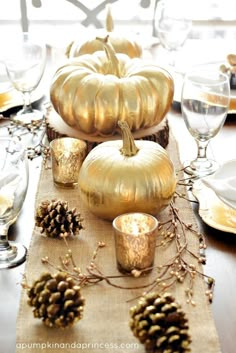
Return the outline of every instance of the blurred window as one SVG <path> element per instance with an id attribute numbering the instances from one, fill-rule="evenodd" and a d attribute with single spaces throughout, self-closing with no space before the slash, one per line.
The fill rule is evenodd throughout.
<path id="1" fill-rule="evenodd" d="M 156 4 L 158 0 L 6 0 L 0 2 L 0 25 L 9 26 L 7 28 L 27 30 L 40 30 L 43 25 L 47 35 L 54 34 L 58 29 L 66 35 L 71 35 L 80 30 L 82 26 L 89 27 L 103 27 L 105 22 L 106 12 L 105 8 L 107 3 L 111 3 L 112 15 L 116 28 L 127 33 L 127 26 L 131 32 L 154 35 L 156 30 L 153 25 L 154 11 Z M 191 35 L 197 38 L 202 28 L 207 28 L 211 25 L 217 28 L 219 36 L 230 35 L 235 37 L 236 29 L 236 0 L 188 0 L 189 9 L 189 16 L 194 20 L 194 27 Z M 173 6 L 177 4 L 178 0 L 173 0 Z"/>

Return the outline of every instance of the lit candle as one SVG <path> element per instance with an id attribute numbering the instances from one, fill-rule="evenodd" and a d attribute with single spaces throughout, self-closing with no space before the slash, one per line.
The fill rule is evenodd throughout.
<path id="1" fill-rule="evenodd" d="M 113 224 L 115 238 L 116 254 L 117 263 L 118 269 L 122 272 L 129 272 L 135 269 L 142 270 L 151 267 L 154 262 L 156 243 L 157 230 L 158 222 L 156 218 L 148 214 L 142 213 L 128 213 L 119 216 L 114 219 Z"/>

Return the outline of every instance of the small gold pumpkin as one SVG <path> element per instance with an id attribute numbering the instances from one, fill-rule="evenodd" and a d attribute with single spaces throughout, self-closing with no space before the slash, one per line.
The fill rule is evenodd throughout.
<path id="1" fill-rule="evenodd" d="M 112 45 L 116 53 L 122 53 L 127 55 L 131 58 L 138 57 L 142 57 L 142 48 L 140 44 L 136 40 L 126 36 L 126 37 L 121 35 L 114 31 L 114 25 L 109 5 L 107 8 L 106 23 L 106 29 L 101 31 L 97 30 L 97 36 L 101 36 L 100 37 L 109 35 L 111 45 Z M 103 47 L 102 43 L 96 40 L 96 36 L 92 35 L 81 44 L 81 40 L 75 41 L 70 44 L 67 49 L 66 55 L 70 58 L 75 57 L 86 54 L 91 54 L 97 51 L 103 51 Z"/>
<path id="2" fill-rule="evenodd" d="M 108 220 L 112 220 L 119 215 L 128 212 L 143 212 L 156 215 L 170 203 L 176 187 L 176 177 L 173 165 L 166 151 L 158 144 L 152 141 L 134 140 L 127 123 L 120 121 L 119 125 L 121 129 L 123 141 L 119 140 L 103 142 L 92 150 L 87 156 L 82 165 L 79 176 L 79 183 L 81 199 L 91 212 L 97 216 Z"/>
<path id="3" fill-rule="evenodd" d="M 81 56 L 73 59 L 57 70 L 53 78 L 50 89 L 50 96 L 53 107 L 66 123 L 79 131 L 92 136 L 110 136 L 115 134 L 118 120 L 127 121 L 129 126 L 132 131 L 136 131 L 144 128 L 148 128 L 159 124 L 167 113 L 172 103 L 174 89 L 173 80 L 167 71 L 152 63 L 146 62 L 139 58 L 131 59 L 126 54 L 116 54 L 108 41 L 108 37 L 104 38 L 98 38 L 104 45 L 105 53 L 100 51 L 94 53 Z"/>

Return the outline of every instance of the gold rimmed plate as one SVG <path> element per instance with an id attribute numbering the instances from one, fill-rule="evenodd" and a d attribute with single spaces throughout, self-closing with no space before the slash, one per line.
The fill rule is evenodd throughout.
<path id="1" fill-rule="evenodd" d="M 23 101 L 22 94 L 15 89 L 11 84 L 6 75 L 0 73 L 0 113 L 3 113 L 8 110 L 23 105 Z M 35 91 L 33 91 L 31 100 L 32 102 L 33 103 L 39 100 L 43 96 L 42 91 L 39 86 Z"/>
<path id="2" fill-rule="evenodd" d="M 236 234 L 236 210 L 228 206 L 222 201 L 217 197 L 213 190 L 207 187 L 203 184 L 201 180 L 199 180 L 194 183 L 192 192 L 199 202 L 199 214 L 203 221 L 210 226 L 218 230 L 225 232 Z"/>

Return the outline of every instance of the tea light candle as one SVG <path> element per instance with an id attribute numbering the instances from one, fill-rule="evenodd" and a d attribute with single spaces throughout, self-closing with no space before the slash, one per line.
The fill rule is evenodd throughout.
<path id="1" fill-rule="evenodd" d="M 128 213 L 116 217 L 113 221 L 113 226 L 115 238 L 116 256 L 118 269 L 122 272 L 129 272 L 135 269 L 141 270 L 152 266 L 154 262 L 156 243 L 157 230 L 158 222 L 156 218 L 148 214 L 142 213 Z"/>
<path id="2" fill-rule="evenodd" d="M 86 155 L 87 150 L 87 146 L 86 142 L 75 138 L 65 137 L 56 139 L 50 142 L 51 155 L 52 159 L 52 170 L 54 183 L 58 186 L 63 187 L 76 187 L 78 183 L 79 172 L 83 161 Z"/>

